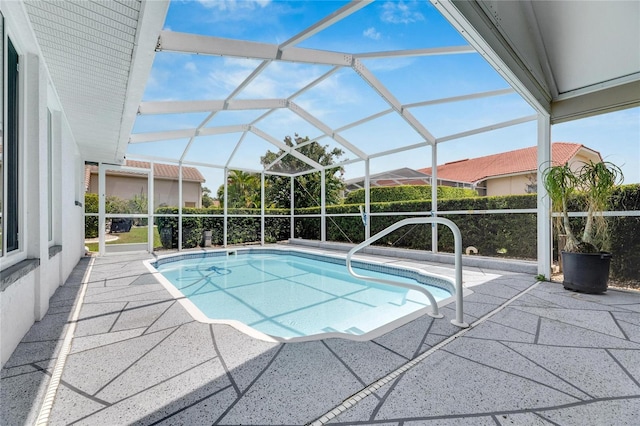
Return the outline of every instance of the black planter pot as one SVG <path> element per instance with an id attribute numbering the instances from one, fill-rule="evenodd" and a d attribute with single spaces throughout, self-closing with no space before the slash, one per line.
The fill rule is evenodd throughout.
<path id="1" fill-rule="evenodd" d="M 564 278 L 563 284 L 566 289 L 588 293 L 601 293 L 607 291 L 607 286 L 609 274 L 611 258 L 611 254 L 606 252 L 596 253 L 575 253 L 562 251 L 562 258 Z"/>

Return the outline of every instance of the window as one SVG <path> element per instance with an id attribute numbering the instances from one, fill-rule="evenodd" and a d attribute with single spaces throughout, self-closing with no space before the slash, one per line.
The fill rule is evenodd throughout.
<path id="1" fill-rule="evenodd" d="M 19 129 L 19 60 L 17 52 L 10 39 L 8 39 L 7 60 L 7 112 L 6 135 L 4 154 L 4 166 L 6 170 L 6 202 L 4 207 L 6 240 L 6 252 L 19 250 L 19 219 L 20 215 L 19 208 Z"/>

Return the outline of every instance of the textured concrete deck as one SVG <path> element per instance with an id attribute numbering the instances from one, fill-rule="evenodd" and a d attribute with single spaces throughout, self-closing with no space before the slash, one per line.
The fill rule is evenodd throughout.
<path id="1" fill-rule="evenodd" d="M 1 372 L 1 425 L 35 424 L 68 328 L 74 326 L 75 333 L 49 417 L 50 424 L 120 425 L 183 424 L 308 424 L 320 419 L 331 424 L 432 425 L 614 425 L 637 424 L 640 413 L 640 293 L 609 290 L 605 295 L 586 295 L 565 291 L 559 284 L 535 283 L 533 276 L 465 268 L 465 284 L 475 292 L 465 299 L 465 320 L 473 325 L 464 332 L 448 323 L 454 316 L 453 306 L 444 307 L 445 320 L 424 316 L 369 342 L 334 339 L 313 342 L 277 344 L 253 339 L 228 326 L 196 323 L 141 264 L 144 256 L 116 255 L 95 259 L 78 321 L 70 321 L 90 259 L 83 259 L 65 285 L 55 293 L 47 317 L 32 327 Z M 364 392 L 369 386 L 415 359 L 425 357 L 412 368 L 398 373 Z M 430 265 L 438 274 L 453 274 L 449 267 Z"/>

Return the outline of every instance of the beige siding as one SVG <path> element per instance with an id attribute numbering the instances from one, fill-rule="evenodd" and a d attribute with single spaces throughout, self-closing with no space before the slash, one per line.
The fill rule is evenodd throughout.
<path id="1" fill-rule="evenodd" d="M 125 176 L 113 176 L 107 175 L 106 190 L 106 196 L 116 196 L 123 199 L 130 199 L 137 194 L 148 195 L 147 182 L 147 177 Z M 179 196 L 178 185 L 178 181 L 163 179 L 154 179 L 154 207 L 157 208 L 161 205 L 172 206 L 178 206 Z M 202 192 L 200 182 L 183 182 L 183 206 L 192 206 L 201 207 Z M 98 174 L 92 174 L 88 192 L 93 193 L 98 193 Z"/>
<path id="2" fill-rule="evenodd" d="M 518 195 L 526 194 L 527 185 L 531 183 L 529 177 L 535 180 L 535 174 L 531 173 L 526 175 L 518 175 L 496 178 L 489 179 L 486 181 L 487 187 L 487 196 Z"/>

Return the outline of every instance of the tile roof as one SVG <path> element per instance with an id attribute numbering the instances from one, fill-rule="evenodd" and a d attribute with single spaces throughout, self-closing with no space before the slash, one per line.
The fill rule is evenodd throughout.
<path id="1" fill-rule="evenodd" d="M 154 163 L 154 176 L 158 179 L 167 179 L 178 180 L 179 166 L 159 163 Z M 194 167 L 182 166 L 183 176 L 183 181 L 187 181 L 204 183 L 205 179 L 198 169 Z M 151 167 L 149 162 L 131 160 L 126 160 L 124 166 L 147 169 Z M 98 166 L 92 165 L 86 168 L 92 173 L 97 174 L 98 172 Z M 126 172 L 111 172 L 108 174 L 129 174 Z"/>
<path id="2" fill-rule="evenodd" d="M 437 169 L 439 179 L 447 179 L 466 182 L 478 182 L 490 177 L 531 172 L 535 172 L 537 168 L 537 146 L 471 159 L 461 160 L 439 165 Z M 598 152 L 592 150 L 581 144 L 561 142 L 552 143 L 552 159 L 554 163 L 564 164 L 576 155 L 581 149 L 585 149 L 600 156 Z M 430 167 L 417 170 L 423 173 L 431 175 L 432 169 Z"/>

